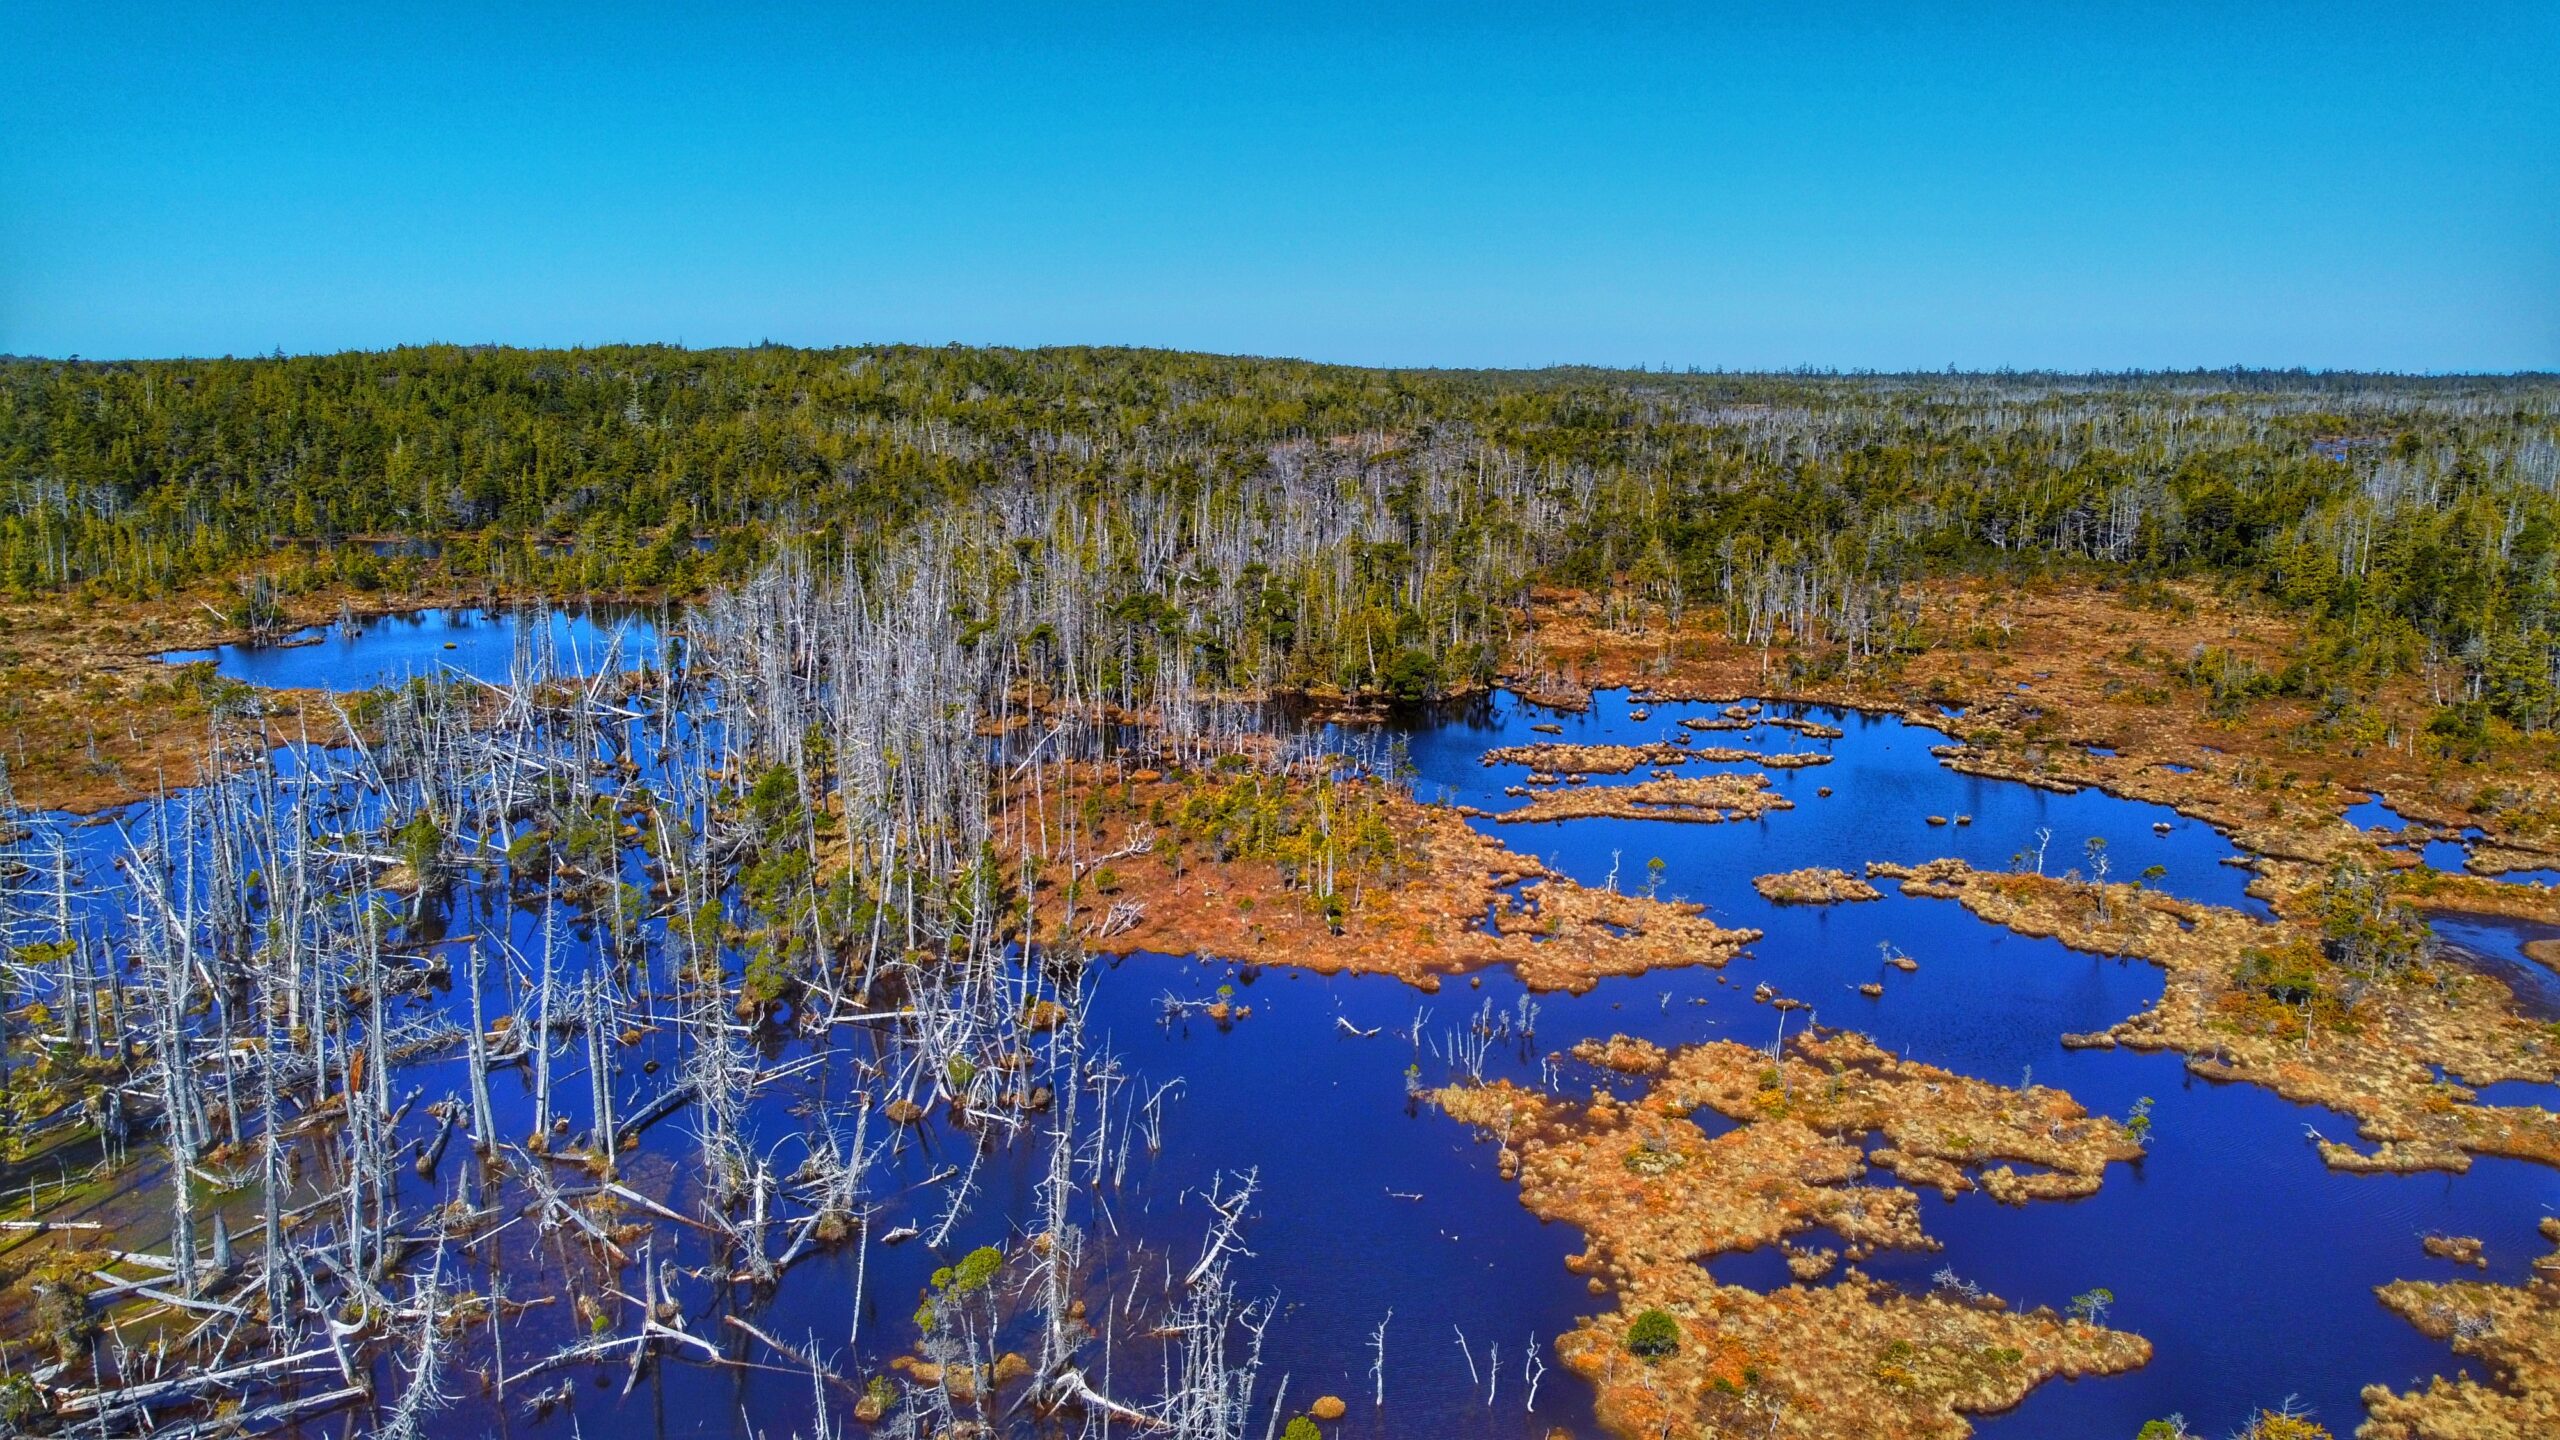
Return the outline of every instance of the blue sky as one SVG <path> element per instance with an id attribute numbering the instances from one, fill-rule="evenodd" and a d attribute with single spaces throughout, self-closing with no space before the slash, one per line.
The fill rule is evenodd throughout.
<path id="1" fill-rule="evenodd" d="M 2560 369 L 2560 4 L 1541 5 L 1072 5 L 106 6 L 15 0 L 0 12 L 0 352 L 100 357 L 376 347 L 409 341 L 1134 343 L 1390 364 L 1924 367 L 2278 365 L 2420 369 Z"/>

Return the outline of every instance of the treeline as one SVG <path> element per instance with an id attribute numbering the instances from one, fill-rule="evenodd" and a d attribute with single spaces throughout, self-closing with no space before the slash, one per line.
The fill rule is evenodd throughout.
<path id="1" fill-rule="evenodd" d="M 1431 693 L 1501 669 L 1529 585 L 1558 581 L 1721 620 L 1737 639 L 1861 657 L 1898 644 L 1899 588 L 1920 575 L 2072 568 L 2139 578 L 2208 575 L 2261 590 L 2310 615 L 2318 643 L 2272 685 L 2331 700 L 2421 668 L 2435 681 L 2449 734 L 2498 721 L 2538 731 L 2560 718 L 2560 381 L 2549 377 L 2410 378 L 2303 374 L 1751 376 L 1589 371 L 1416 373 L 1123 349 L 543 350 L 423 348 L 317 357 L 129 363 L 0 362 L 0 584 L 24 595 L 82 587 L 140 597 L 256 565 L 295 583 L 398 587 L 425 576 L 519 589 L 689 591 L 747 575 L 781 549 L 862 567 L 926 534 L 952 559 L 961 624 L 1008 645 L 1063 644 L 1105 693 L 1303 685 Z"/>

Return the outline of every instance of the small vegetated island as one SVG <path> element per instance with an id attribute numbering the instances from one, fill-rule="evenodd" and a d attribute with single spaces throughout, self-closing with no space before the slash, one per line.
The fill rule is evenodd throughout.
<path id="1" fill-rule="evenodd" d="M 2560 383 L 2257 373 L 1859 377 L 1375 371 L 1133 350 L 607 348 L 105 364 L 0 360 L 0 1432 L 35 1435 L 591 1433 L 635 1420 L 733 1434 L 1963 1436 L 2047 1395 L 2182 1394 L 2159 1325 L 2187 1325 L 2245 1364 L 2254 1336 L 2159 1295 L 2144 1256 L 2089 1289 L 2002 1296 L 1969 1279 L 1968 1207 L 2074 1207 L 2187 1159 L 2145 1098 L 2111 1113 L 1923 1029 L 1887 1040 L 1898 1007 L 2005 966 L 2076 964 L 2153 988 L 2091 1029 L 2036 1008 L 1996 1017 L 2050 1059 L 2118 1056 L 2214 1105 L 2250 1089 L 2303 1107 L 2286 1173 L 2442 1172 L 2464 1194 L 2485 1162 L 2560 1169 L 2560 891 Z M 2554 1221 L 2518 1212 L 2495 1237 L 2419 1233 L 2332 1326 L 2407 1326 L 2444 1344 L 2435 1379 L 2376 1372 L 2314 1409 L 2282 1368 L 2134 1419 L 2122 1433 L 2447 1440 L 2560 1434 L 2560 1270 L 2515 1240 Z M 505 666 L 420 665 L 399 683 L 267 690 L 228 672 L 259 647 L 368 642 L 386 616 L 433 608 L 508 618 L 562 608 L 654 636 L 626 669 L 524 642 Z M 2195 829 L 2247 870 L 2245 894 L 2067 827 L 2090 815 L 2137 835 Z M 1430 1239 L 1351 1263 L 1287 1209 L 1323 1193 Z M 1904 814 L 1883 798 L 1882 725 L 1941 798 Z M 2061 819 L 1991 834 L 1972 812 L 2029 792 Z M 1469 1232 L 1569 1237 L 1452 1270 Z M 1336 1116 L 1337 1150 L 1283 1144 L 1310 1115 Z M 2511 956 L 2445 943 L 2463 925 L 2519 937 Z"/>

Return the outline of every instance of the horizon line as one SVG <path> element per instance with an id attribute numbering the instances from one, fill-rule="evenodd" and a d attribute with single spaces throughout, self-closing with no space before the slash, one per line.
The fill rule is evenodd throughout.
<path id="1" fill-rule="evenodd" d="M 1567 372 L 1636 376 L 1813 379 L 2032 378 L 2112 380 L 2230 377 L 2370 378 L 2404 380 L 2560 380 L 2560 369 L 2402 369 L 2234 362 L 2220 365 L 2093 367 L 2018 365 L 1896 368 L 1804 363 L 1774 367 L 1694 363 L 1560 360 L 1538 365 L 1407 364 L 1324 360 L 1307 356 L 1114 342 L 998 343 L 994 342 L 875 340 L 806 344 L 769 340 L 697 345 L 678 339 L 590 341 L 561 344 L 434 340 L 329 349 L 107 356 L 0 353 L 0 365 L 122 366 L 276 362 L 399 354 L 406 351 L 456 350 L 470 353 L 575 354 L 617 350 L 657 350 L 706 355 L 778 350 L 802 354 L 905 351 L 1011 352 L 1016 353 L 1093 352 L 1172 356 L 1389 374 L 1544 375 Z"/>

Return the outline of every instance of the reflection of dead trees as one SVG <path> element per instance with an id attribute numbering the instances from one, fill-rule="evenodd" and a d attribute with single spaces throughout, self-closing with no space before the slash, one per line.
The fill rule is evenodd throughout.
<path id="1" fill-rule="evenodd" d="M 391 1371 L 390 1424 L 414 1428 L 434 1406 L 443 1339 L 434 1281 L 399 1302 L 402 1273 L 438 1274 L 450 1245 L 472 1243 L 493 1215 L 483 1189 L 534 1167 L 483 1174 L 498 1119 L 491 1072 L 530 1059 L 547 1093 L 555 1027 L 554 934 L 546 930 L 541 986 L 528 1007 L 493 1006 L 487 951 L 474 942 L 461 975 L 468 1025 L 443 1020 L 435 998 L 446 959 L 433 934 L 399 936 L 402 916 L 379 882 L 466 881 L 504 855 L 484 834 L 532 812 L 527 774 L 581 774 L 583 763 L 557 747 L 592 728 L 541 719 L 519 688 L 496 704 L 524 724 L 467 744 L 472 727 L 446 696 L 428 688 L 387 707 L 378 734 L 332 752 L 301 736 L 268 759 L 267 742 L 217 718 L 211 749 L 242 768 L 126 817 L 113 863 L 123 884 L 73 906 L 70 849 L 53 821 L 43 840 L 55 863 L 15 871 L 0 914 L 12 952 L 32 942 L 23 890 L 51 877 L 66 972 L 48 978 L 69 1043 L 95 1067 L 121 1056 L 126 1074 L 99 1087 L 112 1101 L 97 1117 L 112 1162 L 134 1123 L 156 1127 L 165 1143 L 166 1255 L 144 1281 L 109 1280 L 84 1297 L 91 1308 L 152 1307 L 181 1321 L 153 1351 L 101 1345 L 85 1376 L 57 1375 L 53 1400 L 64 1414 L 147 1409 L 165 1433 L 192 1433 L 167 1412 L 219 1397 L 238 1406 L 232 1419 L 290 1423 L 365 1394 L 370 1356 L 386 1350 L 414 1357 Z M 417 1093 L 394 1105 L 391 1070 L 410 1056 L 458 1049 L 467 1068 L 462 1094 L 411 1118 Z M 264 1401 L 254 1392 L 301 1381 L 292 1368 L 223 1363 L 246 1345 L 335 1365 L 343 1387 Z M 433 1177 L 464 1132 L 475 1148 L 448 1200 L 403 1198 L 400 1176 Z M 92 955 L 92 933 L 113 934 L 132 974 L 70 975 L 67 961 Z M 591 987 L 587 1028 L 597 1041 L 622 1022 L 614 1000 Z M 600 1105 L 612 1105 L 610 1047 L 597 1046 Z M 441 909 L 413 896 L 407 916 L 435 920 Z M 244 1211 L 255 1218 L 245 1247 L 232 1233 Z M 609 1156 L 618 1127 L 606 1117 L 599 1148 Z M 183 1377 L 151 1369 L 193 1363 Z M 408 838 L 390 832 L 424 817 Z"/>
<path id="2" fill-rule="evenodd" d="M 1036 1402 L 1050 1409 L 1074 1408 L 1089 1414 L 1098 1414 L 1151 1431 L 1167 1428 L 1164 1418 L 1113 1399 L 1094 1388 L 1080 1369 L 1068 1367 L 1049 1377 L 1034 1393 Z"/>
<path id="3" fill-rule="evenodd" d="M 1235 1259 L 1247 1254 L 1240 1235 L 1244 1215 L 1259 1187 L 1250 1170 L 1230 1183 L 1221 1176 L 1204 1197 L 1212 1218 L 1200 1257 L 1182 1282 L 1183 1291 L 1160 1328 L 1171 1351 L 1167 1364 L 1172 1383 L 1158 1410 L 1162 1430 L 1183 1440 L 1234 1440 L 1244 1434 L 1259 1373 L 1263 1336 L 1274 1309 L 1269 1301 L 1239 1302 L 1228 1270 Z"/>
<path id="4" fill-rule="evenodd" d="M 436 1267 L 418 1280 L 411 1309 L 415 1332 L 404 1385 L 393 1411 L 376 1433 L 381 1440 L 420 1440 L 426 1417 L 450 1402 L 440 1384 L 445 1340 L 440 1322 L 442 1252 L 438 1249 Z"/>
<path id="5" fill-rule="evenodd" d="M 970 540 L 945 533 L 871 573 L 819 578 L 792 560 L 705 608 L 686 644 L 642 678 L 561 682 L 536 650 L 502 683 L 447 676 L 382 694 L 320 741 L 218 722 L 210 743 L 234 769 L 128 819 L 116 890 L 82 883 L 60 827 L 0 826 L 0 960 L 11 988 L 52 997 L 45 1038 L 104 1071 L 95 1118 L 111 1149 L 156 1131 L 168 1155 L 163 1265 L 120 1260 L 92 1306 L 160 1306 L 179 1338 L 164 1354 L 102 1345 L 94 1368 L 56 1373 L 54 1398 L 173 1426 L 208 1400 L 278 1425 L 362 1398 L 393 1435 L 432 1427 L 456 1366 L 485 1364 L 497 1393 L 569 1364 L 740 1363 L 702 1336 L 705 1297 L 772 1288 L 808 1256 L 853 1243 L 857 1317 L 873 1226 L 891 1218 L 939 1242 L 958 1234 L 1003 1146 L 1047 1146 L 1030 1291 L 1044 1318 L 1032 1388 L 1054 1403 L 1181 1435 L 1240 1434 L 1270 1306 L 1238 1302 L 1228 1276 L 1251 1186 L 1220 1189 L 1206 1245 L 1158 1325 L 1083 1312 L 1097 1195 L 1131 1180 L 1131 1154 L 1158 1151 L 1175 1082 L 1138 1083 L 1083 1049 L 1082 943 L 1138 924 L 1136 901 L 1095 902 L 1072 883 L 1156 847 L 1154 822 L 1103 826 L 1081 812 L 1084 779 L 1182 759 L 1274 762 L 1253 709 L 1208 701 L 1191 661 L 1133 667 L 1096 575 L 1003 594 L 993 628 L 970 633 L 985 591 Z M 840 1069 L 825 1047 L 848 1032 L 876 1048 L 851 1066 L 853 1087 L 778 1134 L 759 1095 Z M 563 1291 L 511 1302 L 497 1295 L 510 1235 L 578 1259 Z M 1162 1333 L 1174 1386 L 1123 1394 L 1092 1342 L 1116 1326 L 1119 1343 Z M 656 1121 L 689 1119 L 688 1185 L 660 1190 L 626 1161 Z M 967 1150 L 899 1194 L 872 1193 L 881 1158 L 956 1132 Z M 525 1345 L 509 1318 L 551 1300 L 599 1332 Z M 823 1357 L 743 1322 L 730 1328 L 826 1384 Z M 973 1312 L 957 1341 L 966 1369 L 996 1373 L 992 1325 Z M 484 1312 L 444 1288 L 458 1262 L 492 1268 Z M 431 1089 L 393 1071 L 433 1056 L 456 1067 Z M 786 1012 L 813 1049 L 778 1061 Z M 704 1264 L 657 1264 L 672 1233 Z M 779 880 L 750 893 L 746 871 L 768 858 Z M 1163 551 L 1136 571 L 1182 585 Z M 267 1352 L 296 1359 L 272 1369 L 228 1362 Z"/>
<path id="6" fill-rule="evenodd" d="M 865 1179 L 871 1160 L 868 1137 L 871 1110 L 866 1104 L 856 1110 L 855 1130 L 847 1144 L 830 1121 L 820 1124 L 809 1154 L 783 1184 L 807 1210 L 771 1268 L 776 1277 L 817 1246 L 837 1243 L 866 1222 Z"/>
<path id="7" fill-rule="evenodd" d="M 1052 1050 L 1054 1072 L 1064 1079 L 1048 1137 L 1048 1163 L 1037 1190 L 1038 1226 L 1031 1244 L 1035 1259 L 1030 1285 L 1041 1321 L 1041 1347 L 1036 1373 L 1047 1378 L 1067 1371 L 1082 1342 L 1082 1326 L 1075 1306 L 1084 1253 L 1084 1235 L 1072 1212 L 1079 1192 L 1074 1171 L 1078 1154 L 1077 1129 L 1082 1108 L 1080 1020 L 1063 1030 Z M 1102 1105 L 1107 1117 L 1107 1090 Z"/>
<path id="8" fill-rule="evenodd" d="M 147 1358 L 120 1345 L 99 1351 L 88 1390 L 69 1385 L 54 1397 L 63 1413 L 172 1408 L 280 1378 L 266 1369 L 219 1363 L 245 1343 L 337 1363 L 345 1391 L 243 1405 L 240 1412 L 282 1422 L 303 1418 L 363 1393 L 349 1340 L 388 1342 L 405 1311 L 382 1293 L 409 1248 L 394 1173 L 414 1149 L 432 1171 L 448 1130 L 403 1146 L 388 1073 L 396 1049 L 409 1043 L 387 1017 L 386 996 L 395 986 L 361 882 L 381 861 L 378 843 L 344 833 L 354 803 L 343 790 L 355 772 L 309 747 L 291 752 L 292 778 L 271 764 L 168 798 L 129 822 L 118 868 L 130 911 L 74 919 L 67 904 L 53 918 L 72 934 L 102 922 L 119 930 L 134 960 L 134 984 L 91 999 L 78 981 L 67 984 L 69 1037 L 108 1041 L 140 1074 L 106 1093 L 133 1100 L 164 1137 L 169 1228 L 161 1275 L 145 1282 L 111 1282 L 88 1296 L 90 1305 L 150 1304 L 189 1318 L 154 1354 L 211 1357 L 182 1378 L 137 1374 Z M 239 1253 L 225 1196 L 253 1189 L 256 1245 Z M 330 1317 L 339 1308 L 376 1318 L 350 1326 Z M 217 721 L 215 750 L 240 748 Z M 124 1119 L 101 1129 L 121 1142 Z"/>

